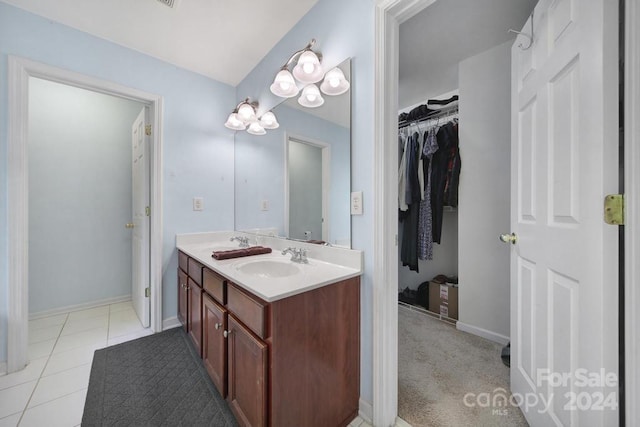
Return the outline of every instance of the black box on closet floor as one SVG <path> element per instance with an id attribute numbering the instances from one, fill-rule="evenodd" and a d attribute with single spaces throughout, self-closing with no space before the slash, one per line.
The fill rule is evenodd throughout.
<path id="1" fill-rule="evenodd" d="M 458 320 L 458 286 L 450 283 L 441 284 L 441 283 L 431 281 L 429 284 L 429 311 L 454 319 Z"/>

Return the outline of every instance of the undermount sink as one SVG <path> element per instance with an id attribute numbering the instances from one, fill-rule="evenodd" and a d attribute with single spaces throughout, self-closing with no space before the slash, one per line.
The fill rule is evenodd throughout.
<path id="1" fill-rule="evenodd" d="M 266 278 L 279 278 L 291 276 L 297 274 L 301 271 L 299 267 L 291 263 L 291 261 L 283 261 L 271 259 L 267 260 L 255 260 L 242 262 L 235 265 L 235 269 L 245 274 Z"/>

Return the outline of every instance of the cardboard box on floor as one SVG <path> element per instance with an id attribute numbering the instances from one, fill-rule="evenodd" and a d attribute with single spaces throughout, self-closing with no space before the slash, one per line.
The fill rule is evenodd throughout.
<path id="1" fill-rule="evenodd" d="M 454 287 L 448 284 L 442 284 L 434 282 L 429 282 L 429 311 L 454 319 L 458 320 L 458 287 Z"/>

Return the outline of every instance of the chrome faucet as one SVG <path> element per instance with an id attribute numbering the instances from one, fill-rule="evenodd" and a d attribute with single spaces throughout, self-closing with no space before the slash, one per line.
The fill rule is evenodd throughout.
<path id="1" fill-rule="evenodd" d="M 286 255 L 287 253 L 291 254 L 291 261 L 297 263 L 305 263 L 305 264 L 309 262 L 307 258 L 307 249 L 288 247 L 282 251 L 282 255 Z"/>
<path id="2" fill-rule="evenodd" d="M 249 242 L 248 244 L 249 239 L 248 237 L 242 236 L 235 236 L 230 238 L 230 241 L 239 241 L 239 247 L 244 248 L 250 247 L 249 246 Z"/>

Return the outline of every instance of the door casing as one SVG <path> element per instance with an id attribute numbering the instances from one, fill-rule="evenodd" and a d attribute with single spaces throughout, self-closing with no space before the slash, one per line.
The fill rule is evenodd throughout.
<path id="1" fill-rule="evenodd" d="M 28 92 L 29 76 L 141 102 L 149 106 L 152 130 L 150 181 L 151 185 L 150 279 L 151 297 L 151 328 L 154 333 L 162 330 L 162 146 L 162 122 L 163 100 L 160 96 L 23 58 L 9 55 L 8 60 L 8 237 L 9 244 L 8 289 L 7 373 L 15 372 L 25 367 L 28 361 L 28 181 Z"/>

